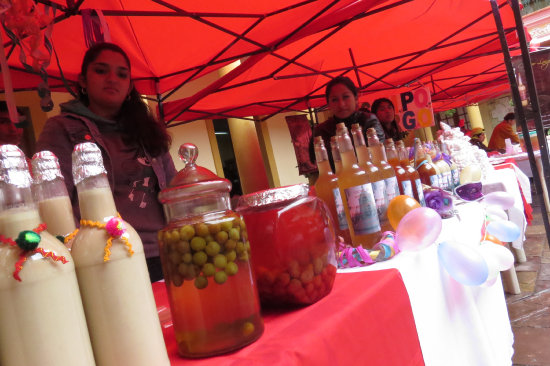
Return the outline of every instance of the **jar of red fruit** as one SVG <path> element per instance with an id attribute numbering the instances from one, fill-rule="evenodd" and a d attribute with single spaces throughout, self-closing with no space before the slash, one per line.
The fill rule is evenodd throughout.
<path id="1" fill-rule="evenodd" d="M 185 144 L 180 147 L 180 156 L 187 165 L 159 195 L 168 221 L 167 226 L 159 232 L 160 255 L 164 274 L 179 353 L 185 357 L 204 357 L 223 353 L 240 348 L 258 339 L 263 331 L 263 323 L 260 313 L 259 299 L 250 264 L 250 247 L 245 223 L 239 215 L 230 210 L 229 192 L 232 184 L 227 180 L 220 178 L 210 171 L 194 164 L 199 152 L 194 144 Z"/>
<path id="2" fill-rule="evenodd" d="M 325 296 L 331 291 L 336 272 L 336 262 L 335 247 L 336 239 L 331 217 L 326 206 L 320 199 L 308 195 L 308 185 L 301 184 L 262 191 L 243 196 L 239 200 L 237 211 L 242 214 L 247 225 L 255 274 L 262 303 L 268 305 L 312 304 Z"/>

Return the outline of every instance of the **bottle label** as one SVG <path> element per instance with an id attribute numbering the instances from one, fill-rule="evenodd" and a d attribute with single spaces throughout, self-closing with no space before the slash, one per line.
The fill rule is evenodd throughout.
<path id="1" fill-rule="evenodd" d="M 452 190 L 453 185 L 452 180 L 452 178 L 451 171 L 447 171 L 444 173 L 446 185 L 445 189 L 448 190 Z"/>
<path id="2" fill-rule="evenodd" d="M 385 179 L 386 189 L 387 200 L 388 204 L 394 198 L 400 194 L 399 189 L 398 182 L 396 177 L 392 177 Z"/>
<path id="3" fill-rule="evenodd" d="M 417 192 L 419 199 L 419 203 L 424 207 L 426 206 L 424 197 L 423 192 L 422 184 L 420 180 L 421 179 L 416 179 L 415 182 Z"/>
<path id="4" fill-rule="evenodd" d="M 453 185 L 453 189 L 459 185 L 459 176 L 458 171 L 455 167 L 455 169 L 452 169 L 451 172 Z"/>
<path id="5" fill-rule="evenodd" d="M 430 177 L 430 185 L 433 187 L 439 187 L 439 175 L 435 174 L 431 176 Z"/>
<path id="6" fill-rule="evenodd" d="M 346 230 L 348 229 L 348 225 L 345 213 L 345 211 L 342 198 L 340 192 L 339 188 L 334 188 L 333 190 L 333 194 L 336 208 L 338 224 L 340 230 Z"/>
<path id="7" fill-rule="evenodd" d="M 369 182 L 368 184 L 356 186 L 345 189 L 346 198 L 354 232 L 357 235 L 362 235 L 377 232 L 381 230 L 372 186 Z"/>
<path id="8" fill-rule="evenodd" d="M 387 188 L 385 180 L 380 180 L 372 183 L 373 188 L 374 196 L 377 212 L 378 217 L 380 221 L 383 221 L 383 218 L 386 217 L 388 202 L 386 195 Z"/>
<path id="9" fill-rule="evenodd" d="M 407 181 L 402 181 L 401 183 L 403 191 L 403 194 L 412 197 L 414 197 L 413 193 L 412 184 L 410 180 L 405 180 Z"/>

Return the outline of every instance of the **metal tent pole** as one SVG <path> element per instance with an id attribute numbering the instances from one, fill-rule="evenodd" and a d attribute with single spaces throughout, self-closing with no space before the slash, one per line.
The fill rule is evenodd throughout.
<path id="1" fill-rule="evenodd" d="M 496 0 L 490 0 L 493 13 L 498 31 L 508 76 L 510 83 L 517 119 L 521 125 L 527 151 L 536 189 L 542 193 L 542 185 L 539 172 L 537 169 L 535 157 L 529 136 L 529 132 L 512 64 L 507 42 L 505 38 L 500 14 Z M 548 176 L 550 173 L 550 165 L 548 159 L 548 153 L 546 141 L 543 131 L 542 123 L 531 65 L 528 47 L 527 46 L 517 0 L 511 1 L 516 21 L 516 26 L 522 51 L 523 62 L 527 81 L 530 98 L 535 116 L 535 124 L 539 141 L 542 164 L 545 177 L 545 183 L 548 188 Z M 541 197 L 542 205 L 540 206 L 548 244 L 550 245 L 550 225 L 548 215 L 548 208 L 543 197 Z"/>

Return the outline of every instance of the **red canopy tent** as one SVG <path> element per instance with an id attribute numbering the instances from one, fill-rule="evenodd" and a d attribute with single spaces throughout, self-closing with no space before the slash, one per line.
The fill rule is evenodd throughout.
<path id="1" fill-rule="evenodd" d="M 165 120 L 190 121 L 203 118 L 261 116 L 265 119 L 277 113 L 324 106 L 324 85 L 335 75 L 351 76 L 361 88 L 362 98 L 372 100 L 372 96 L 393 94 L 401 88 L 430 85 L 435 108 L 469 103 L 507 91 L 507 81 L 495 25 L 488 1 L 472 0 L 354 0 L 335 1 L 326 0 L 232 1 L 185 2 L 156 0 L 93 0 L 67 1 L 66 5 L 52 1 L 38 0 L 40 4 L 57 7 L 56 22 L 53 28 L 52 41 L 59 58 L 59 67 L 54 60 L 46 70 L 54 87 L 61 86 L 60 69 L 68 80 L 75 82 L 85 47 L 81 15 L 82 9 L 91 8 L 102 11 L 109 25 L 112 39 L 127 51 L 133 63 L 132 74 L 141 93 L 155 96 L 163 103 Z M 242 60 L 241 65 L 209 86 L 185 99 L 167 102 L 176 89 L 235 60 Z M 20 90 L 35 87 L 41 78 L 22 69 L 12 42 L 4 42 L 15 88 Z M 501 13 L 509 41 L 515 42 L 513 15 L 505 0 L 500 0 Z M 479 93 L 486 88 L 488 93 Z"/>

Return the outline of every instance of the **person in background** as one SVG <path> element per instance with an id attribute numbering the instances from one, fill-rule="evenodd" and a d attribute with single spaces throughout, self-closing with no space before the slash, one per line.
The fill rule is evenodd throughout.
<path id="1" fill-rule="evenodd" d="M 382 126 L 385 133 L 385 138 L 387 139 L 391 138 L 395 141 L 402 140 L 408 135 L 408 131 L 403 131 L 400 129 L 396 120 L 395 108 L 393 104 L 390 99 L 384 98 L 379 98 L 374 101 L 372 105 L 372 112 L 376 115 Z"/>
<path id="2" fill-rule="evenodd" d="M 325 94 L 329 110 L 333 113 L 333 117 L 322 123 L 314 127 L 312 140 L 310 144 L 310 153 L 313 163 L 315 160 L 313 150 L 313 138 L 321 135 L 327 149 L 329 161 L 333 171 L 334 167 L 330 145 L 330 138 L 336 134 L 336 125 L 341 122 L 345 123 L 346 127 L 351 131 L 351 125 L 357 123 L 360 125 L 364 135 L 368 128 L 375 128 L 379 139 L 383 144 L 384 138 L 384 131 L 377 118 L 373 113 L 358 111 L 358 90 L 352 81 L 348 77 L 340 76 L 333 79 L 327 84 Z"/>
<path id="3" fill-rule="evenodd" d="M 79 77 L 79 86 L 78 99 L 61 104 L 61 114 L 51 118 L 47 121 L 37 143 L 37 150 L 49 150 L 57 155 L 73 207 L 73 211 L 78 223 L 80 216 L 77 195 L 71 171 L 71 154 L 75 145 L 84 142 L 95 142 L 101 150 L 116 206 L 122 218 L 130 223 L 140 235 L 143 243 L 151 281 L 157 281 L 163 277 L 160 262 L 157 240 L 157 231 L 166 225 L 162 206 L 157 198 L 159 191 L 166 187 L 176 172 L 169 150 L 171 139 L 164 126 L 155 119 L 133 84 L 131 77 L 131 66 L 128 56 L 119 46 L 111 43 L 98 43 L 87 50 L 83 60 Z"/>
<path id="4" fill-rule="evenodd" d="M 514 113 L 509 113 L 505 115 L 504 120 L 495 127 L 493 131 L 488 145 L 489 149 L 493 150 L 497 150 L 503 153 L 506 151 L 506 147 L 505 140 L 509 138 L 513 144 L 520 144 L 519 138 L 513 127 L 515 124 L 515 117 Z"/>
<path id="5" fill-rule="evenodd" d="M 483 128 L 476 127 L 471 130 L 471 136 L 470 143 L 488 153 L 489 152 L 494 151 L 490 149 L 483 143 L 485 140 L 485 133 Z"/>

